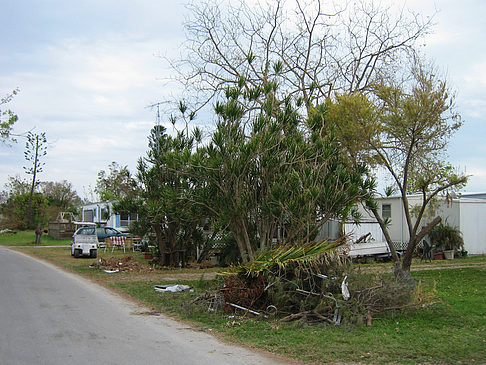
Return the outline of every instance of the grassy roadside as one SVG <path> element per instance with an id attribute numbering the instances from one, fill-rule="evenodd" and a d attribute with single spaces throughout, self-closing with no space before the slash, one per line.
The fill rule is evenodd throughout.
<path id="1" fill-rule="evenodd" d="M 34 245 L 35 239 L 35 231 L 15 231 L 15 233 L 6 233 L 0 234 L 0 246 L 19 246 Z M 57 240 L 53 238 L 46 234 L 43 234 L 41 238 L 41 245 L 47 246 L 54 245 L 69 245 L 72 240 Z"/>
<path id="2" fill-rule="evenodd" d="M 166 312 L 193 323 L 202 328 L 210 328 L 213 332 L 226 339 L 305 361 L 320 363 L 413 364 L 418 363 L 443 364 L 486 363 L 486 265 L 467 268 L 443 269 L 414 272 L 413 276 L 421 280 L 425 288 L 432 288 L 436 282 L 436 304 L 423 309 L 374 319 L 372 327 L 312 327 L 287 324 L 274 320 L 261 320 L 247 316 L 243 318 L 208 312 L 207 307 L 199 309 L 182 305 L 218 283 L 214 280 L 199 280 L 214 276 L 213 272 L 191 270 L 177 270 L 143 274 L 129 273 L 107 274 L 99 270 L 87 268 L 94 259 L 75 259 L 70 256 L 69 248 L 15 247 L 20 251 L 35 255 L 129 295 L 146 304 L 153 313 Z M 153 291 L 153 285 L 172 282 L 192 285 L 196 293 L 161 294 Z M 486 256 L 439 263 L 443 265 L 457 265 L 486 263 Z M 122 251 L 100 253 L 100 257 L 124 256 Z M 440 265 L 433 262 L 421 265 Z M 142 260 L 136 252 L 135 258 Z M 382 265 L 370 265 L 377 268 Z"/>
<path id="3" fill-rule="evenodd" d="M 148 304 L 156 311 L 169 312 L 206 328 L 211 328 L 216 332 L 233 341 L 256 347 L 301 360 L 320 363 L 343 363 L 396 364 L 435 363 L 439 364 L 482 363 L 486 362 L 486 316 L 484 301 L 486 293 L 486 271 L 485 267 L 418 272 L 413 275 L 420 279 L 425 287 L 432 287 L 436 280 L 437 296 L 436 304 L 430 307 L 375 319 L 372 327 L 312 327 L 287 324 L 274 320 L 261 320 L 253 318 L 234 318 L 181 307 L 182 304 L 192 298 L 192 294 L 162 295 L 154 292 L 151 286 L 156 282 L 116 282 L 111 284 Z M 189 282 L 201 293 L 211 283 Z"/>

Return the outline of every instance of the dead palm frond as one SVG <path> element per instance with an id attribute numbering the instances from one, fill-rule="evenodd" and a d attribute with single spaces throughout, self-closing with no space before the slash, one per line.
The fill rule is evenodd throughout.
<path id="1" fill-rule="evenodd" d="M 276 267 L 283 269 L 290 264 L 311 264 L 316 262 L 326 254 L 332 253 L 339 247 L 346 243 L 346 238 L 344 237 L 332 242 L 326 239 L 320 242 L 314 242 L 301 246 L 283 246 L 263 252 L 253 260 L 245 264 L 241 264 L 233 268 L 233 272 L 239 274 L 245 274 L 249 276 L 256 276 L 264 271 L 272 269 Z"/>

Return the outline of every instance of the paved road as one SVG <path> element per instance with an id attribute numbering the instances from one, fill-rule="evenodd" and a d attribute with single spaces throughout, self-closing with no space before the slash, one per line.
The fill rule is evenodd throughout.
<path id="1" fill-rule="evenodd" d="M 211 336 L 165 317 L 138 315 L 144 309 L 109 292 L 105 289 L 89 281 L 19 253 L 0 247 L 0 365 L 39 364 L 180 364 L 276 364 L 283 363 L 252 351 L 220 343 Z"/>

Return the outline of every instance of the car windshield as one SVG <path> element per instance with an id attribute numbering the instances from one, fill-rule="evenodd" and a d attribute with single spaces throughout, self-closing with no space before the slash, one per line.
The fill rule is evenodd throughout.
<path id="1" fill-rule="evenodd" d="M 77 234 L 84 235 L 91 235 L 95 234 L 95 227 L 84 227 L 80 229 L 79 230 Z"/>

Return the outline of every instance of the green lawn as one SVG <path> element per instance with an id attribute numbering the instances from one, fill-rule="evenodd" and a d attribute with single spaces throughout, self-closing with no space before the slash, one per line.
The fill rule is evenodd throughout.
<path id="1" fill-rule="evenodd" d="M 437 291 L 432 305 L 416 310 L 375 318 L 371 327 L 355 327 L 343 325 L 339 327 L 311 326 L 283 323 L 275 319 L 262 320 L 248 315 L 244 317 L 231 317 L 227 314 L 208 312 L 207 306 L 199 307 L 184 305 L 212 287 L 220 288 L 222 283 L 215 280 L 202 280 L 208 271 L 199 272 L 183 270 L 141 275 L 127 273 L 107 274 L 99 270 L 87 268 L 94 259 L 73 259 L 68 248 L 19 247 L 15 249 L 45 258 L 61 266 L 91 278 L 102 284 L 127 294 L 146 304 L 152 312 L 165 312 L 188 321 L 201 328 L 208 329 L 225 339 L 290 357 L 315 363 L 411 364 L 419 363 L 434 364 L 463 364 L 486 363 L 486 264 L 486 257 L 467 258 L 442 263 L 459 265 L 471 263 L 480 264 L 475 267 L 441 269 L 413 272 L 413 276 L 422 281 L 423 288 L 430 290 L 435 284 Z M 168 283 L 167 274 L 174 279 L 179 274 L 180 279 L 172 282 L 189 284 L 195 288 L 195 293 L 156 293 L 152 285 Z M 101 257 L 122 256 L 122 251 L 100 253 Z M 200 279 L 186 280 L 188 271 Z M 141 260 L 140 253 L 129 253 Z"/>
<path id="2" fill-rule="evenodd" d="M 34 245 L 35 239 L 35 231 L 15 231 L 15 233 L 6 233 L 0 234 L 0 245 L 5 246 L 19 246 Z M 41 240 L 41 245 L 63 245 L 70 244 L 71 240 L 57 240 L 51 237 L 46 234 L 43 234 Z"/>
<path id="3" fill-rule="evenodd" d="M 424 286 L 431 287 L 437 280 L 437 303 L 429 307 L 375 319 L 371 327 L 357 327 L 301 326 L 283 323 L 276 320 L 263 320 L 252 318 L 230 318 L 224 315 L 192 310 L 183 306 L 195 294 L 158 294 L 152 288 L 153 282 L 116 282 L 111 285 L 146 303 L 156 311 L 168 312 L 195 323 L 204 328 L 211 328 L 229 340 L 264 349 L 276 353 L 306 361 L 321 363 L 354 363 L 379 364 L 395 363 L 404 364 L 427 363 L 435 364 L 486 363 L 486 267 L 478 268 L 456 269 L 417 272 L 413 275 L 421 280 Z M 205 287 L 197 282 L 188 282 L 198 288 L 199 293 L 204 292 Z"/>

